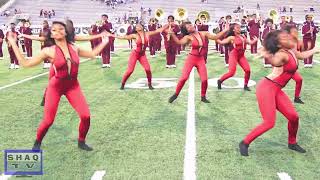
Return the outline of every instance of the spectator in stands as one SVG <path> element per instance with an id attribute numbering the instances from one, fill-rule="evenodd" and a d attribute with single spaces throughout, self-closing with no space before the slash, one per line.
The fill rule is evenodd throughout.
<path id="1" fill-rule="evenodd" d="M 293 21 L 293 16 L 290 16 L 290 20 L 287 24 L 290 26 L 297 28 L 297 24 Z"/>
<path id="2" fill-rule="evenodd" d="M 260 6 L 258 2 L 257 5 L 257 10 L 260 10 Z"/>
<path id="3" fill-rule="evenodd" d="M 291 5 L 290 4 L 289 9 L 290 13 L 294 12 L 293 11 L 293 6 Z"/>
<path id="4" fill-rule="evenodd" d="M 52 12 L 52 16 L 55 16 L 55 10 L 53 9 L 50 11 Z"/>
<path id="5" fill-rule="evenodd" d="M 286 7 L 284 5 L 282 12 L 286 12 Z"/>
<path id="6" fill-rule="evenodd" d="M 313 4 L 310 8 L 310 12 L 314 12 L 315 10 Z"/>
<path id="7" fill-rule="evenodd" d="M 151 12 L 152 12 L 151 8 L 148 9 L 149 16 L 151 16 Z"/>
<path id="8" fill-rule="evenodd" d="M 40 17 L 44 16 L 43 15 L 43 9 L 41 9 L 40 12 Z"/>

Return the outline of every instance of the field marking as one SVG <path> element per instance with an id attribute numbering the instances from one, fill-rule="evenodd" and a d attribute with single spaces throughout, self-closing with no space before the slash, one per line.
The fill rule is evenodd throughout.
<path id="1" fill-rule="evenodd" d="M 184 165 L 184 180 L 196 180 L 196 138 L 195 117 L 195 93 L 194 72 L 194 68 L 193 68 L 190 75 L 189 79 L 188 100 L 188 109 L 187 116 L 186 139 L 185 146 Z"/>
<path id="2" fill-rule="evenodd" d="M 320 61 L 316 60 L 313 60 L 315 63 L 320 64 Z"/>
<path id="3" fill-rule="evenodd" d="M 277 174 L 280 179 L 281 180 L 292 180 L 292 178 L 287 174 L 289 173 L 281 172 L 279 173 L 277 173 Z"/>
<path id="4" fill-rule="evenodd" d="M 0 87 L 0 91 L 7 88 L 23 83 L 37 78 L 48 74 L 49 72 L 49 71 L 47 72 L 33 76 L 19 81 L 12 83 L 11 84 Z M 90 58 L 86 59 L 79 62 L 81 63 L 85 62 L 91 59 Z"/>
<path id="5" fill-rule="evenodd" d="M 11 177 L 13 176 L 11 175 L 7 175 L 1 174 L 0 179 L 1 180 L 7 180 Z"/>
<path id="6" fill-rule="evenodd" d="M 102 170 L 100 171 L 95 171 L 92 177 L 91 176 L 91 180 L 102 180 L 103 176 L 105 176 L 106 172 L 107 171 Z"/>

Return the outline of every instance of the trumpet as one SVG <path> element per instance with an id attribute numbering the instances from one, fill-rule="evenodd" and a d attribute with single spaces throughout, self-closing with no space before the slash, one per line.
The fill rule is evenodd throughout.
<path id="1" fill-rule="evenodd" d="M 269 10 L 269 14 L 268 12 L 269 18 L 271 18 L 276 25 L 277 22 L 279 17 L 278 12 L 274 9 Z"/>

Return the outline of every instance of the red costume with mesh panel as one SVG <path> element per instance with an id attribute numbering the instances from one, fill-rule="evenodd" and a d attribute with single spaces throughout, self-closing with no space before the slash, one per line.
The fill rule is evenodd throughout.
<path id="1" fill-rule="evenodd" d="M 202 43 L 202 47 L 198 39 L 193 35 L 193 40 L 191 43 L 192 48 L 185 62 L 184 68 L 183 68 L 181 77 L 180 78 L 176 88 L 176 95 L 178 96 L 185 83 L 188 79 L 191 71 L 193 67 L 196 67 L 198 71 L 201 81 L 201 95 L 202 97 L 206 96 L 206 94 L 208 83 L 207 70 L 206 66 L 205 57 L 207 53 L 207 49 L 208 49 L 206 41 L 206 37 L 202 36 L 201 33 L 197 33 L 200 35 Z"/>
<path id="2" fill-rule="evenodd" d="M 85 141 L 86 136 L 90 126 L 90 111 L 77 79 L 78 74 L 78 70 L 80 61 L 76 51 L 72 45 L 68 43 L 68 49 L 72 60 L 67 60 L 64 55 L 61 49 L 57 46 L 55 46 L 55 57 L 53 61 L 53 66 L 54 74 L 50 69 L 50 76 L 52 76 L 49 80 L 49 84 L 47 88 L 45 97 L 46 101 L 44 111 L 44 115 L 43 120 L 40 124 L 38 128 L 36 141 L 41 142 L 46 133 L 50 127 L 53 123 L 56 115 L 59 102 L 62 95 L 65 95 L 69 102 L 78 114 L 80 118 L 79 130 L 79 134 L 78 141 Z"/>
<path id="3" fill-rule="evenodd" d="M 127 71 L 125 73 L 122 80 L 122 85 L 124 85 L 125 84 L 127 80 L 133 72 L 135 68 L 136 63 L 138 60 L 143 67 L 146 73 L 148 81 L 148 84 L 151 85 L 152 75 L 150 65 L 147 59 L 145 52 L 148 45 L 148 41 L 149 41 L 148 37 L 144 34 L 144 41 L 142 44 L 142 39 L 140 35 L 138 33 L 138 37 L 136 41 L 136 49 L 132 50 L 132 51 L 129 58 Z"/>
<path id="4" fill-rule="evenodd" d="M 275 68 L 281 68 L 281 73 L 277 76 L 271 79 L 267 77 L 260 81 L 257 87 L 256 91 L 256 95 L 259 106 L 260 111 L 263 119 L 263 122 L 254 129 L 245 137 L 244 142 L 245 144 L 249 144 L 255 139 L 270 129 L 274 127 L 276 119 L 276 110 L 282 113 L 288 120 L 288 134 L 289 132 L 288 143 L 291 144 L 296 144 L 296 137 L 298 129 L 299 121 L 299 117 L 292 103 L 289 98 L 282 90 L 294 75 L 298 67 L 297 60 L 292 51 L 287 51 L 289 59 L 285 65 Z"/>

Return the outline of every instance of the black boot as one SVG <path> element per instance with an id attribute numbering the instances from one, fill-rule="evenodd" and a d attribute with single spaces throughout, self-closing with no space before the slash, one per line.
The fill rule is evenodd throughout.
<path id="1" fill-rule="evenodd" d="M 45 102 L 45 97 L 43 97 L 41 102 L 40 106 L 44 106 Z"/>
<path id="2" fill-rule="evenodd" d="M 302 101 L 300 97 L 295 97 L 294 100 L 295 103 L 304 104 L 304 102 Z"/>
<path id="3" fill-rule="evenodd" d="M 153 88 L 152 84 L 149 84 L 148 86 L 150 90 L 154 90 L 154 86 Z"/>
<path id="4" fill-rule="evenodd" d="M 288 144 L 288 148 L 292 150 L 296 151 L 300 153 L 306 153 L 306 150 L 305 150 L 296 143 L 297 144 Z"/>
<path id="5" fill-rule="evenodd" d="M 124 90 L 124 86 L 126 85 L 122 84 L 120 88 L 120 90 Z"/>
<path id="6" fill-rule="evenodd" d="M 249 156 L 248 153 L 248 149 L 249 145 L 245 144 L 242 140 L 239 145 L 240 154 L 243 156 Z"/>
<path id="7" fill-rule="evenodd" d="M 171 103 L 176 100 L 178 96 L 176 94 L 172 95 L 169 99 L 169 103 Z"/>
<path id="8" fill-rule="evenodd" d="M 210 103 L 210 101 L 204 96 L 202 96 L 201 99 L 202 102 L 206 103 Z"/>
<path id="9" fill-rule="evenodd" d="M 41 142 L 40 142 L 36 140 L 33 146 L 32 150 L 40 150 L 41 146 Z"/>
<path id="10" fill-rule="evenodd" d="M 220 90 L 221 89 L 222 81 L 220 80 L 217 81 L 218 89 Z"/>
<path id="11" fill-rule="evenodd" d="M 251 91 L 251 89 L 246 85 L 245 87 L 244 85 L 244 90 L 247 91 Z"/>
<path id="12" fill-rule="evenodd" d="M 79 148 L 86 151 L 91 151 L 94 149 L 92 148 L 85 143 L 85 141 L 78 141 L 78 148 Z"/>

